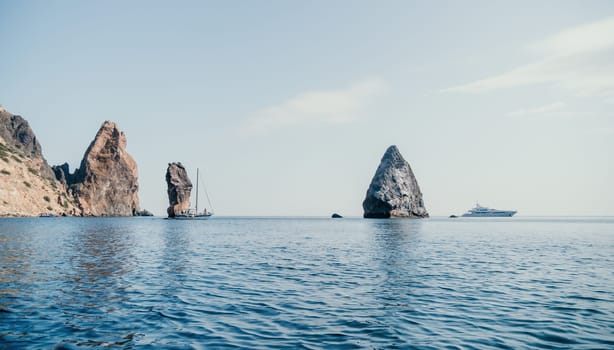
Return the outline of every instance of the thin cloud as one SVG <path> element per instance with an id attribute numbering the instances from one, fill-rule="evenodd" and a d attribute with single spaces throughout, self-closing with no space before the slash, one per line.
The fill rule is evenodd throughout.
<path id="1" fill-rule="evenodd" d="M 602 128 L 595 128 L 589 129 L 589 133 L 595 135 L 607 136 L 614 135 L 614 128 L 604 127 L 600 127 Z"/>
<path id="2" fill-rule="evenodd" d="M 549 85 L 568 90 L 579 96 L 597 96 L 606 97 L 614 95 L 614 39 L 614 16 L 601 20 L 562 31 L 549 38 L 535 43 L 529 46 L 529 50 L 541 56 L 536 61 L 522 65 L 507 72 L 442 90 L 448 92 L 481 93 L 507 88 L 543 84 Z"/>
<path id="3" fill-rule="evenodd" d="M 564 30 L 542 41 L 540 41 L 530 46 L 531 50 L 538 53 L 544 53 L 549 55 L 566 56 L 591 52 L 595 52 L 612 48 L 614 45 L 614 17 L 609 17 L 601 20 Z"/>
<path id="4" fill-rule="evenodd" d="M 388 87 L 387 83 L 380 78 L 368 78 L 352 84 L 345 88 L 339 89 L 308 91 L 289 98 L 275 105 L 269 106 L 253 113 L 244 126 L 245 131 L 264 131 L 278 128 L 289 127 L 306 124 L 340 124 L 354 121 L 362 109 L 377 96 L 383 93 Z"/>
<path id="5" fill-rule="evenodd" d="M 559 101 L 553 103 L 527 109 L 521 109 L 507 113 L 506 115 L 510 117 L 517 117 L 537 115 L 552 115 L 561 112 L 565 109 L 566 105 L 564 102 Z"/>

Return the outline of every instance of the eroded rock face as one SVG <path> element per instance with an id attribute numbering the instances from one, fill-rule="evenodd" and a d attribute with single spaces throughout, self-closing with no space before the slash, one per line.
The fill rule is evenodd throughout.
<path id="1" fill-rule="evenodd" d="M 395 145 L 389 147 L 385 153 L 368 189 L 365 200 L 363 202 L 364 218 L 424 218 L 429 216 L 424 206 L 421 192 L 415 177 L 408 162 L 403 157 Z"/>
<path id="2" fill-rule="evenodd" d="M 52 169 L 54 173 L 56 179 L 61 183 L 67 188 L 71 185 L 76 183 L 75 178 L 75 174 L 71 174 L 69 171 L 69 166 L 68 162 L 58 166 L 53 166 Z"/>
<path id="3" fill-rule="evenodd" d="M 70 175 L 68 163 L 51 168 L 43 156 L 41 145 L 26 120 L 20 116 L 11 114 L 0 106 L 0 176 L 0 216 L 35 216 L 42 214 L 81 216 L 131 216 L 145 213 L 139 210 L 138 187 L 138 175 L 136 163 L 126 151 L 126 137 L 113 122 L 105 121 L 93 141 L 88 148 L 79 168 Z"/>
<path id="4" fill-rule="evenodd" d="M 166 174 L 167 190 L 169 201 L 169 206 L 167 210 L 168 217 L 173 217 L 182 211 L 190 208 L 190 196 L 192 188 L 192 184 L 183 165 L 179 162 L 175 163 L 169 163 Z"/>
<path id="5" fill-rule="evenodd" d="M 0 106 L 0 216 L 37 216 L 42 214 L 47 215 L 74 215 L 77 211 L 71 197 L 67 195 L 64 185 L 56 180 L 51 169 L 43 156 L 41 147 L 34 133 L 26 120 L 20 116 L 10 113 Z"/>
<path id="6" fill-rule="evenodd" d="M 139 214 L 138 181 L 138 172 L 136 163 L 126 150 L 126 136 L 117 126 L 115 122 L 105 121 L 100 128 L 96 136 L 86 151 L 80 166 L 73 174 L 69 174 L 67 164 L 54 168 L 57 178 L 68 185 L 68 191 L 72 193 L 78 206 L 81 210 L 83 216 L 133 216 Z"/>
<path id="7" fill-rule="evenodd" d="M 36 166 L 34 169 L 38 171 L 42 177 L 52 179 L 54 178 L 54 173 L 43 156 L 42 152 L 42 148 L 36 136 L 26 120 L 18 115 L 14 115 L 0 106 L 0 136 L 7 144 L 7 146 L 12 147 L 17 153 L 36 161 Z"/>

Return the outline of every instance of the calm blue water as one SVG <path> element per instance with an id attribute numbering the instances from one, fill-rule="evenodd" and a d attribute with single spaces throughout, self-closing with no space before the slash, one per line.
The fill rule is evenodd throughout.
<path id="1" fill-rule="evenodd" d="M 412 348 L 568 348 L 581 349 L 614 348 L 614 218 L 520 218 L 501 219 L 443 219 L 411 220 L 215 218 L 206 222 L 165 220 L 153 218 L 98 219 L 0 219 L 0 348 L 55 348 L 68 349 L 101 347 L 122 348 Z"/>

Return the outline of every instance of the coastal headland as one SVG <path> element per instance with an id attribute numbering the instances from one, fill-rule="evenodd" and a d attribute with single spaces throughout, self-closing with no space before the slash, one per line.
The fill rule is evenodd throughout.
<path id="1" fill-rule="evenodd" d="M 113 121 L 104 121 L 84 154 L 80 166 L 71 174 L 67 163 L 51 167 L 43 155 L 42 148 L 35 134 L 25 119 L 0 108 L 0 216 L 131 216 L 146 215 L 150 213 L 140 210 L 138 194 L 138 165 L 126 150 L 127 141 L 125 135 Z"/>

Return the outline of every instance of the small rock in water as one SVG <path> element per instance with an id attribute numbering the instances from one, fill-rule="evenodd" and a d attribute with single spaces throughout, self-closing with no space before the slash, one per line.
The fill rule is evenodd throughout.
<path id="1" fill-rule="evenodd" d="M 333 213 L 331 217 L 334 218 L 343 218 L 343 216 L 339 214 L 335 213 Z"/>

